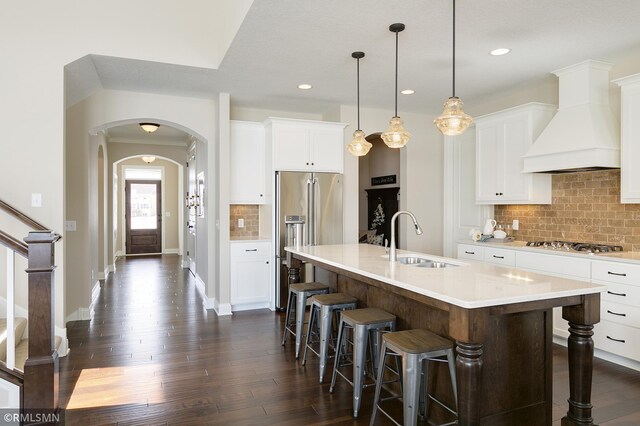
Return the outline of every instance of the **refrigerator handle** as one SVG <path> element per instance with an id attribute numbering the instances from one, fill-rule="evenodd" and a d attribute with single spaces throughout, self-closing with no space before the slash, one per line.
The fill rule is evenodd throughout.
<path id="1" fill-rule="evenodd" d="M 312 230 L 313 225 L 315 221 L 314 212 L 315 214 L 314 205 L 313 176 L 307 180 L 307 224 L 306 228 L 307 245 L 315 245 L 314 236 Z"/>
<path id="2" fill-rule="evenodd" d="M 311 224 L 311 231 L 313 234 L 313 246 L 318 245 L 317 230 L 318 232 L 318 225 L 317 221 L 318 217 L 317 213 L 319 203 L 318 199 L 319 195 L 318 187 L 319 183 L 318 179 L 314 175 L 312 184 L 313 186 L 313 216 L 313 221 Z"/>

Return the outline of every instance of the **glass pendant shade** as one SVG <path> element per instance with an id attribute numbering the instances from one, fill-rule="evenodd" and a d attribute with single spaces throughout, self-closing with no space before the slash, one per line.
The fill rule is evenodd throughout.
<path id="1" fill-rule="evenodd" d="M 356 130 L 353 135 L 353 138 L 349 145 L 347 146 L 349 153 L 355 156 L 363 156 L 367 154 L 373 145 L 365 139 L 365 133 L 361 130 Z"/>
<path id="2" fill-rule="evenodd" d="M 385 144 L 390 148 L 401 148 L 405 146 L 408 142 L 412 135 L 404 129 L 402 119 L 397 116 L 393 116 L 389 122 L 390 126 L 386 132 L 382 133 L 381 137 Z"/>
<path id="3" fill-rule="evenodd" d="M 463 111 L 463 102 L 457 97 L 449 97 L 446 102 L 445 100 L 443 113 L 434 120 L 434 123 L 443 135 L 452 136 L 459 135 L 465 132 L 468 127 L 473 123 L 473 118 Z"/>

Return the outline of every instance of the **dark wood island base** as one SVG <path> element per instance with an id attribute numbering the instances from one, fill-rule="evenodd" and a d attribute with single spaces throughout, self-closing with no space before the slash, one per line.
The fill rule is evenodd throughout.
<path id="1" fill-rule="evenodd" d="M 464 308 L 310 258 L 296 252 L 292 258 L 294 268 L 300 267 L 301 259 L 315 266 L 315 281 L 331 285 L 332 291 L 346 293 L 359 299 L 359 307 L 378 307 L 396 315 L 398 329 L 424 328 L 455 341 L 457 355 L 458 405 L 459 425 L 499 425 L 550 425 L 552 421 L 552 308 L 563 306 L 563 317 L 570 322 L 570 336 L 568 344 L 570 383 L 569 409 L 562 421 L 563 425 L 593 425 L 590 402 L 593 358 L 593 325 L 599 321 L 600 305 L 600 294 L 596 293 L 470 309 Z M 434 368 L 432 392 L 440 399 L 451 405 L 451 389 L 445 365 Z M 438 421 L 446 418 L 444 413 L 430 412 L 430 420 Z"/>

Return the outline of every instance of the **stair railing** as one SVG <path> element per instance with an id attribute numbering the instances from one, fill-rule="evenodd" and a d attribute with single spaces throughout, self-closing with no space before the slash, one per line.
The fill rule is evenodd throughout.
<path id="1" fill-rule="evenodd" d="M 23 242 L 0 230 L 0 243 L 7 248 L 7 354 L 5 366 L 0 364 L 0 377 L 21 387 L 21 409 L 58 411 L 58 354 L 55 345 L 55 322 L 54 251 L 55 243 L 62 237 L 1 200 L 0 209 L 28 226 L 37 229 L 30 232 Z M 15 254 L 27 258 L 28 266 L 26 270 L 28 278 L 28 356 L 22 373 L 15 368 L 15 334 L 14 330 L 15 304 Z"/>

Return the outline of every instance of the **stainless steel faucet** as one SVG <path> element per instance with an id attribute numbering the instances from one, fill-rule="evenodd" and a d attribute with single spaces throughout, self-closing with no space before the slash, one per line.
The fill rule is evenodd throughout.
<path id="1" fill-rule="evenodd" d="M 406 214 L 410 216 L 413 221 L 415 231 L 417 235 L 421 235 L 423 232 L 415 217 L 411 212 L 407 211 L 398 211 L 392 216 L 391 221 L 391 239 L 389 253 L 389 261 L 393 262 L 397 261 L 396 245 L 395 238 L 395 225 L 397 217 L 402 214 Z"/>

